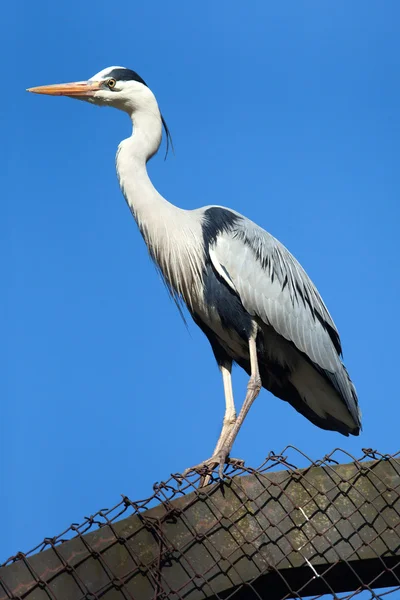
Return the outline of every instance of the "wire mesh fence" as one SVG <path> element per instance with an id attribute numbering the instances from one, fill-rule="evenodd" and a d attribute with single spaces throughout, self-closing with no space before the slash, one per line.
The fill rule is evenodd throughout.
<path id="1" fill-rule="evenodd" d="M 125 497 L 112 509 L 103 509 L 70 527 L 54 538 L 47 538 L 33 550 L 11 557 L 0 569 L 0 599 L 55 600 L 116 600 L 120 598 L 139 600 L 257 599 L 280 600 L 291 598 L 384 598 L 400 598 L 400 454 L 384 455 L 367 448 L 357 459 L 338 448 L 320 460 L 314 462 L 296 448 L 289 446 L 278 455 L 271 453 L 258 469 L 227 466 L 222 482 L 214 473 L 211 485 L 198 489 L 201 474 L 193 474 L 185 478 L 177 474 L 154 486 L 152 495 L 145 500 L 133 501 Z"/>

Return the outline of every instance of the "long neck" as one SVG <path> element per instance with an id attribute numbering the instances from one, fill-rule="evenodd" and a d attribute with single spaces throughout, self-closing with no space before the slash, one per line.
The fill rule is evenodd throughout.
<path id="1" fill-rule="evenodd" d="M 170 203 L 160 195 L 153 185 L 147 173 L 146 163 L 157 151 L 161 143 L 162 131 L 161 117 L 157 106 L 156 110 L 135 112 L 132 116 L 133 132 L 131 137 L 121 142 L 118 149 L 116 160 L 117 173 L 122 191 L 147 245 L 151 256 L 159 267 L 169 286 L 190 305 L 191 291 L 201 279 L 201 261 L 203 249 L 201 241 L 201 229 L 199 224 L 193 217 L 193 213 L 179 208 Z"/>
<path id="2" fill-rule="evenodd" d="M 158 229 L 163 222 L 162 215 L 182 212 L 163 198 L 154 187 L 148 175 L 146 166 L 147 162 L 157 151 L 160 145 L 162 136 L 162 124 L 157 104 L 152 111 L 137 111 L 131 117 L 133 125 L 133 131 L 132 136 L 122 142 L 119 146 L 116 158 L 117 173 L 122 191 L 133 215 L 147 243 L 153 231 Z"/>

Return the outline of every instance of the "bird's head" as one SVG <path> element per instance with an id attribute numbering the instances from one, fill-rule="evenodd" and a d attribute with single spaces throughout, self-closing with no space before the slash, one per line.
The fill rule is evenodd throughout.
<path id="1" fill-rule="evenodd" d="M 155 97 L 145 82 L 135 71 L 119 66 L 113 66 L 104 69 L 87 80 L 68 83 L 47 85 L 29 88 L 27 91 L 38 94 L 57 96 L 63 96 L 86 101 L 101 106 L 109 106 L 117 108 L 133 116 L 135 112 L 142 111 L 154 113 L 154 109 L 158 106 Z M 172 142 L 169 130 L 160 112 L 160 117 L 165 130 L 167 141 L 167 151 Z"/>
<path id="2" fill-rule="evenodd" d="M 48 85 L 30 88 L 27 91 L 40 94 L 59 96 L 65 96 L 89 102 L 101 106 L 111 106 L 132 114 L 136 109 L 145 108 L 147 104 L 154 102 L 154 95 L 148 87 L 143 79 L 135 72 L 129 69 L 123 67 L 113 66 L 102 70 L 86 81 L 80 81 L 69 83 Z"/>

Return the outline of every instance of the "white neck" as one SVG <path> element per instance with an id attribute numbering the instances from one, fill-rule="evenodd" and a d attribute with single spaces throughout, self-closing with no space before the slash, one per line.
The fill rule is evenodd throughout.
<path id="1" fill-rule="evenodd" d="M 160 220 L 158 216 L 166 211 L 173 212 L 180 210 L 168 202 L 160 195 L 154 187 L 147 173 L 146 163 L 157 151 L 160 145 L 162 136 L 162 126 L 160 113 L 155 102 L 155 110 L 149 111 L 136 111 L 131 116 L 133 127 L 132 136 L 121 142 L 118 148 L 116 159 L 117 173 L 122 191 L 134 217 L 147 243 L 148 239 L 147 230 L 155 226 Z"/>
<path id="2" fill-rule="evenodd" d="M 201 267 L 200 262 L 203 250 L 201 242 L 202 238 L 200 225 L 191 212 L 176 207 L 163 198 L 154 187 L 147 173 L 146 163 L 157 151 L 160 145 L 162 136 L 162 125 L 160 112 L 154 98 L 155 105 L 149 110 L 137 110 L 132 114 L 133 132 L 131 137 L 120 143 L 116 158 L 116 167 L 121 189 L 148 247 L 150 254 L 160 269 L 169 286 L 190 305 L 191 291 L 201 279 Z"/>

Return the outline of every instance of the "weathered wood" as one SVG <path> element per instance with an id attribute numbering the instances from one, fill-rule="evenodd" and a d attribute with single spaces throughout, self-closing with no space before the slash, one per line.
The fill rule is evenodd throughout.
<path id="1" fill-rule="evenodd" d="M 29 557 L 0 570 L 0 599 L 20 597 L 29 600 L 72 600 L 84 597 L 89 593 L 111 600 L 127 597 L 137 600 L 153 600 L 157 590 L 160 598 L 194 600 L 226 597 L 236 590 L 235 598 L 243 600 L 254 597 L 276 600 L 285 597 L 355 590 L 365 584 L 374 588 L 399 585 L 400 572 L 400 461 L 393 459 L 313 468 L 305 470 L 275 472 L 234 477 L 226 483 L 181 497 L 167 504 L 161 504 L 141 514 L 137 514 Z"/>

